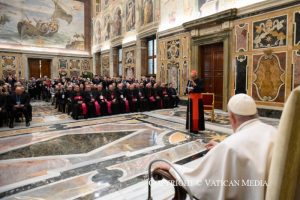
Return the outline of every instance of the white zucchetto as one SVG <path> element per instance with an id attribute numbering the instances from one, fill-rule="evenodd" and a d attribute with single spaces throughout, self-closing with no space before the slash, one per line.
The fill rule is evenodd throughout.
<path id="1" fill-rule="evenodd" d="M 249 116 L 254 115 L 257 113 L 257 109 L 256 104 L 253 98 L 248 95 L 244 94 L 238 94 L 231 97 L 228 103 L 228 110 L 235 114 L 243 116 Z"/>

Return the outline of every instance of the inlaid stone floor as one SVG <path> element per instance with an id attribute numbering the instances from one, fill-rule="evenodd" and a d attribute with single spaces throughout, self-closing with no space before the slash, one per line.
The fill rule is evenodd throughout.
<path id="1" fill-rule="evenodd" d="M 49 199 L 53 200 L 78 199 L 147 199 L 147 169 L 150 162 L 157 159 L 164 159 L 181 164 L 192 165 L 206 153 L 204 144 L 212 139 L 221 141 L 231 134 L 226 113 L 218 111 L 217 115 L 219 121 L 210 122 L 209 114 L 206 114 L 207 121 L 206 126 L 207 130 L 200 135 L 192 135 L 185 131 L 185 107 L 148 112 L 127 114 L 74 121 L 67 115 L 56 112 L 50 104 L 42 102 L 33 102 L 33 120 L 31 128 L 26 128 L 23 123 L 17 125 L 14 129 L 0 128 L 0 198 L 9 199 Z M 160 187 L 154 184 L 153 187 L 155 199 L 170 199 L 173 191 L 171 186 Z M 276 126 L 278 121 L 271 119 L 262 119 Z"/>

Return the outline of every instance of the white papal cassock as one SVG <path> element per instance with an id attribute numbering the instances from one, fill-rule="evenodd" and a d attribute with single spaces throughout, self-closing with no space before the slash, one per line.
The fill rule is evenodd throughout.
<path id="1" fill-rule="evenodd" d="M 244 123 L 237 129 L 235 134 L 231 135 L 212 149 L 202 158 L 199 161 L 194 168 L 189 168 L 179 165 L 175 165 L 175 168 L 183 175 L 184 179 L 189 186 L 194 196 L 199 199 L 206 199 L 210 200 L 225 199 L 255 200 L 264 199 L 273 145 L 277 130 L 273 127 L 262 122 L 258 119 L 253 119 Z M 181 180 L 173 169 L 171 169 L 170 173 L 179 180 Z"/>

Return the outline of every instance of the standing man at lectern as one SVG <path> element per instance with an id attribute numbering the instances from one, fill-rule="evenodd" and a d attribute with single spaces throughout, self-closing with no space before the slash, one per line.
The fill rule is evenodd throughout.
<path id="1" fill-rule="evenodd" d="M 187 87 L 186 92 L 188 95 L 188 101 L 186 117 L 186 127 L 189 131 L 194 133 L 198 133 L 199 130 L 205 130 L 204 111 L 202 98 L 202 94 L 200 94 L 204 92 L 204 81 L 199 78 L 198 77 L 197 72 L 196 70 L 192 70 L 190 75 L 190 79 L 187 84 Z"/>

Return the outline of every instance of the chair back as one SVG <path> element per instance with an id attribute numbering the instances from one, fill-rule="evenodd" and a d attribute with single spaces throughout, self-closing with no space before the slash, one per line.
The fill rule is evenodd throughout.
<path id="1" fill-rule="evenodd" d="M 205 110 L 209 110 L 214 109 L 214 93 L 202 93 L 202 98 L 204 109 Z"/>
<path id="2" fill-rule="evenodd" d="M 276 138 L 272 155 L 272 159 L 270 169 L 268 181 L 268 185 L 266 193 L 266 200 L 291 200 L 300 199 L 300 85 L 292 92 L 287 101 L 284 107 L 282 115 L 280 121 L 278 129 L 278 133 Z"/>

